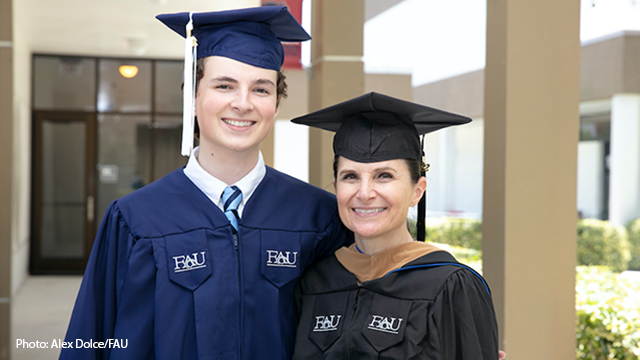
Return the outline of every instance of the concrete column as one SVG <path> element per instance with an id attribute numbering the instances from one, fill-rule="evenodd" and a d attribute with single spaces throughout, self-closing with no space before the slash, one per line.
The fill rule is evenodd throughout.
<path id="1" fill-rule="evenodd" d="M 611 138 L 609 165 L 610 169 L 610 180 L 609 189 L 610 193 L 609 204 L 609 221 L 624 226 L 628 221 L 640 218 L 640 94 L 617 94 L 612 97 L 611 120 Z"/>
<path id="2" fill-rule="evenodd" d="M 447 215 L 456 210 L 455 197 L 455 167 L 456 149 L 455 128 L 446 128 L 435 133 L 440 137 L 438 155 L 439 159 L 438 164 L 438 169 L 434 169 L 434 173 L 438 174 L 439 185 L 438 194 L 440 198 L 440 202 L 441 210 L 447 214 Z"/>
<path id="3" fill-rule="evenodd" d="M 272 167 L 274 166 L 274 134 L 275 120 L 274 125 L 268 135 L 265 139 L 261 144 L 260 148 L 266 165 Z"/>
<path id="4" fill-rule="evenodd" d="M 500 329 L 501 346 L 512 359 L 575 359 L 575 305 L 577 148 L 579 139 L 579 87 L 580 51 L 579 28 L 580 0 L 551 0 L 531 1 L 509 0 L 487 0 L 487 53 L 485 74 L 484 109 L 485 127 L 483 185 L 483 271 L 491 286 Z"/>
<path id="5" fill-rule="evenodd" d="M 362 61 L 363 49 L 364 0 L 314 0 L 312 4 L 312 24 L 311 57 L 312 61 L 311 76 L 309 87 L 309 111 L 313 111 L 362 95 L 364 91 L 364 65 Z M 309 182 L 314 185 L 332 191 L 332 169 L 333 153 L 332 146 L 333 132 L 316 129 L 310 129 L 309 136 Z"/>
<path id="6" fill-rule="evenodd" d="M 13 71 L 12 0 L 0 0 L 0 170 L 0 219 L 0 360 L 8 360 L 11 352 L 11 287 L 12 239 L 12 207 L 13 127 Z"/>

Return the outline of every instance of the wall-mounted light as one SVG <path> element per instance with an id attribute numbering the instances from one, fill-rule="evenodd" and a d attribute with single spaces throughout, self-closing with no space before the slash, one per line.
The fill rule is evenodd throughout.
<path id="1" fill-rule="evenodd" d="M 134 65 L 122 65 L 119 67 L 119 71 L 122 76 L 126 78 L 132 78 L 136 76 L 138 72 L 138 67 Z"/>

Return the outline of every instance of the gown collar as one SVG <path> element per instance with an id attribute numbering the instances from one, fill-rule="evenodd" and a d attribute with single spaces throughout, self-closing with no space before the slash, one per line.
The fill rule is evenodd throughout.
<path id="1" fill-rule="evenodd" d="M 348 247 L 343 247 L 336 251 L 335 255 L 338 260 L 347 270 L 355 275 L 359 283 L 377 279 L 382 277 L 392 271 L 400 268 L 406 264 L 420 257 L 432 252 L 442 250 L 431 244 L 422 242 L 414 241 L 400 244 L 370 256 L 359 252 L 356 248 L 355 243 Z"/>

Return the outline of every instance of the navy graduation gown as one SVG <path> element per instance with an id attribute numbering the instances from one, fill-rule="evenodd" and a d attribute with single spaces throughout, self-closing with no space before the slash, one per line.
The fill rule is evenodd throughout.
<path id="1" fill-rule="evenodd" d="M 459 263 L 449 253 L 438 251 L 427 254 L 380 278 L 358 284 L 355 276 L 350 272 L 333 256 L 318 263 L 307 270 L 296 291 L 296 304 L 299 320 L 294 359 L 423 359 L 494 360 L 498 351 L 498 330 L 492 301 L 488 286 L 482 277 L 469 268 Z"/>
<path id="2" fill-rule="evenodd" d="M 268 167 L 265 177 L 245 206 L 236 242 L 225 214 L 178 169 L 163 178 L 112 203 L 104 218 L 95 241 L 76 302 L 65 341 L 72 344 L 74 348 L 62 350 L 60 359 L 168 359 L 287 359 L 291 357 L 295 339 L 294 288 L 304 269 L 315 261 L 329 255 L 345 243 L 347 236 L 338 218 L 335 196 Z M 86 348 L 91 341 L 93 348 Z"/>

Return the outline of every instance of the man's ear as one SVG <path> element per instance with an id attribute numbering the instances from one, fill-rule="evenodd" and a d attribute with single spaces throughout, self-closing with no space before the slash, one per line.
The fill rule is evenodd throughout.
<path id="1" fill-rule="evenodd" d="M 197 105 L 196 107 L 197 100 L 198 90 L 196 87 L 194 95 L 193 107 L 194 107 L 193 111 L 194 117 L 197 117 Z"/>
<path id="2" fill-rule="evenodd" d="M 277 117 L 277 116 L 279 112 L 281 102 L 282 98 L 282 95 L 278 95 L 278 97 L 277 101 L 275 114 L 274 118 Z"/>

